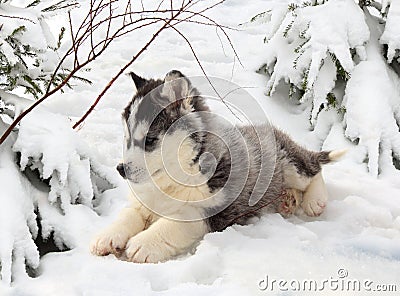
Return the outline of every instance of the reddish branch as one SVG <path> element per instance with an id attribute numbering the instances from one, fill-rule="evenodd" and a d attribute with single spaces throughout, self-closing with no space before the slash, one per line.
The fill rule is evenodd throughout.
<path id="1" fill-rule="evenodd" d="M 78 127 L 87 117 L 94 109 L 100 100 L 112 85 L 118 78 L 128 67 L 132 65 L 135 60 L 145 51 L 156 38 L 180 13 L 179 11 L 176 15 L 174 15 L 158 30 L 141 50 L 123 67 L 120 69 L 116 76 L 113 77 L 99 95 L 95 101 L 81 118 L 81 119 L 76 122 L 73 127 L 74 129 Z"/>
<path id="2" fill-rule="evenodd" d="M 45 100 L 65 86 L 75 74 L 93 61 L 105 51 L 114 40 L 131 32 L 160 22 L 164 23 L 152 36 L 149 40 L 132 58 L 129 62 L 120 69 L 116 75 L 112 78 L 87 111 L 73 126 L 75 128 L 79 126 L 95 108 L 98 103 L 104 95 L 125 70 L 134 63 L 137 59 L 153 42 L 163 30 L 171 28 L 177 32 L 185 39 L 202 71 L 215 91 L 221 99 L 223 101 L 209 79 L 195 51 L 190 42 L 181 31 L 176 28 L 177 25 L 184 22 L 193 24 L 214 26 L 218 29 L 222 31 L 229 43 L 236 57 L 240 61 L 229 37 L 225 30 L 230 28 L 221 25 L 210 18 L 204 15 L 204 12 L 224 2 L 224 0 L 215 3 L 206 7 L 199 11 L 193 11 L 193 7 L 200 1 L 196 0 L 182 0 L 179 8 L 174 8 L 170 0 L 168 9 L 160 9 L 165 0 L 161 0 L 156 10 L 146 10 L 142 1 L 142 10 L 133 11 L 131 1 L 127 2 L 124 13 L 120 14 L 114 13 L 113 4 L 118 2 L 117 0 L 99 1 L 91 0 L 89 11 L 79 26 L 77 30 L 74 30 L 71 14 L 68 15 L 72 45 L 61 58 L 51 77 L 45 93 L 42 98 L 35 102 L 15 118 L 8 128 L 0 138 L 1 145 L 22 119 L 30 112 Z M 63 80 L 56 86 L 54 82 L 60 71 L 65 71 L 64 64 L 71 56 L 73 60 L 73 68 Z M 79 50 L 83 48 L 88 43 L 89 48 L 89 53 L 85 59 L 80 60 Z M 95 41 L 94 36 L 94 32 L 102 30 L 106 32 L 105 37 Z M 112 31 L 114 22 L 119 20 L 122 22 Z M 133 18 L 136 14 L 137 18 Z M 193 19 L 196 17 L 201 19 Z"/>

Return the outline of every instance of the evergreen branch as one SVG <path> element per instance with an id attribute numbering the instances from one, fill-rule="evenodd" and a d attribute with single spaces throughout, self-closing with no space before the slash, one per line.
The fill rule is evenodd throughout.
<path id="1" fill-rule="evenodd" d="M 26 6 L 26 8 L 30 8 L 38 5 L 39 3 L 40 5 L 41 0 L 34 0 L 34 1 Z"/>
<path id="2" fill-rule="evenodd" d="M 79 5 L 79 3 L 77 2 L 72 2 L 69 0 L 62 0 L 46 8 L 42 9 L 42 12 L 49 12 L 62 9 L 69 8 L 73 8 Z"/>

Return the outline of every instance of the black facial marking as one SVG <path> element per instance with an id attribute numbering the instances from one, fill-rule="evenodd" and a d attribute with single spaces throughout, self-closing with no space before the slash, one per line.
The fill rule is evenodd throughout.
<path id="1" fill-rule="evenodd" d="M 146 137 L 145 142 L 145 146 L 152 146 L 154 145 L 156 140 L 158 139 L 156 138 L 150 137 Z"/>
<path id="2" fill-rule="evenodd" d="M 146 80 L 140 77 L 133 73 L 130 73 L 131 77 L 138 80 L 137 88 L 137 92 L 130 103 L 126 106 L 122 114 L 123 118 L 127 124 L 129 136 L 126 139 L 125 138 L 128 150 L 132 145 L 132 144 L 136 145 L 140 143 L 135 143 L 130 134 L 134 127 L 131 126 L 131 124 L 136 123 L 141 120 L 146 120 L 150 121 L 153 113 L 158 111 L 155 110 L 156 105 L 155 105 L 145 96 L 154 89 L 161 85 L 164 82 L 161 80 L 157 80 L 149 79 L 151 80 Z M 134 103 L 139 100 L 143 102 L 139 102 L 139 105 L 146 101 L 146 106 L 139 110 L 140 118 L 130 118 L 131 113 L 131 109 Z M 143 100 L 144 97 L 147 100 Z"/>
<path id="3" fill-rule="evenodd" d="M 153 151 L 156 147 L 157 141 L 158 143 L 158 139 L 159 138 L 155 137 L 146 136 L 144 143 L 145 151 L 149 152 Z"/>
<path id="4" fill-rule="evenodd" d="M 138 147 L 148 152 L 154 151 L 157 146 L 158 140 L 159 140 L 157 136 L 147 136 L 139 140 L 137 139 L 135 139 L 132 141 L 134 146 L 137 147 Z"/>

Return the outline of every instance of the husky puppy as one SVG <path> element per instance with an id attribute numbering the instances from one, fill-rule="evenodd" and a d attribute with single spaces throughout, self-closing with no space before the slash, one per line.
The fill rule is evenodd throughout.
<path id="1" fill-rule="evenodd" d="M 243 224 L 252 216 L 259 215 L 266 209 L 277 211 L 285 215 L 290 215 L 299 204 L 308 216 L 318 216 L 323 212 L 328 196 L 321 172 L 321 165 L 334 161 L 343 155 L 345 151 L 313 152 L 302 148 L 281 131 L 268 125 L 230 127 L 222 123 L 213 115 L 198 91 L 181 72 L 175 70 L 168 73 L 164 80 L 148 80 L 130 73 L 138 91 L 122 114 L 125 133 L 124 162 L 118 165 L 117 169 L 121 176 L 129 181 L 133 192 L 130 201 L 130 206 L 124 209 L 114 223 L 98 235 L 91 244 L 91 252 L 96 255 L 123 254 L 129 261 L 142 263 L 164 261 L 184 252 L 209 232 L 220 231 L 235 223 Z M 248 203 L 254 193 L 259 196 L 255 204 Z M 168 195 L 173 202 L 166 202 L 163 195 Z"/>

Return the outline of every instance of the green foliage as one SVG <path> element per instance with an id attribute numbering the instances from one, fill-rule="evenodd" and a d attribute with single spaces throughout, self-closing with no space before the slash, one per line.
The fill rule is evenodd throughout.
<path id="1" fill-rule="evenodd" d="M 315 6 L 323 4 L 327 1 L 323 0 L 321 1 L 316 0 L 312 1 L 306 1 L 302 3 L 302 7 L 313 6 Z"/>
<path id="2" fill-rule="evenodd" d="M 289 34 L 295 23 L 297 15 L 297 10 L 305 7 L 321 5 L 327 2 L 329 0 L 314 0 L 312 1 L 305 1 L 301 4 L 291 3 L 288 6 L 288 10 L 292 15 L 293 17 L 283 32 L 283 36 L 289 39 Z M 308 83 L 309 67 L 303 71 L 302 80 L 299 86 L 289 81 L 289 98 L 293 98 L 295 94 L 300 99 L 307 93 L 310 91 Z M 294 51 L 297 55 L 293 62 L 293 68 L 297 70 L 297 66 L 299 60 L 306 50 L 306 47 L 310 40 L 310 38 L 307 34 L 311 24 L 309 22 L 306 27 L 298 33 L 298 38 L 303 41 L 294 49 Z M 332 108 L 336 109 L 339 114 L 343 114 L 347 111 L 337 101 L 335 95 L 332 93 L 328 93 L 325 104 L 320 106 L 319 112 L 323 109 L 328 110 Z M 344 69 L 340 62 L 334 54 L 329 53 L 332 60 L 336 64 L 337 80 L 348 82 L 350 74 Z M 257 19 L 263 16 L 265 14 L 258 14 L 253 19 Z M 267 94 L 270 95 L 272 90 L 272 86 L 271 89 L 267 90 Z M 268 42 L 265 37 L 264 42 Z"/>
<path id="3" fill-rule="evenodd" d="M 40 0 L 36 0 L 34 1 L 28 5 L 27 6 L 26 8 L 28 8 L 36 6 L 42 1 Z"/>
<path id="4" fill-rule="evenodd" d="M 336 109 L 338 114 L 342 115 L 346 112 L 346 108 L 344 106 L 340 106 L 334 93 L 330 92 L 330 94 L 329 92 L 326 99 L 327 103 L 325 104 L 326 106 L 326 110 L 335 109 Z"/>
<path id="5" fill-rule="evenodd" d="M 262 19 L 266 17 L 266 15 L 270 13 L 271 11 L 272 10 L 267 10 L 267 11 L 259 13 L 251 18 L 250 21 L 250 22 L 254 22 L 260 19 Z"/>
<path id="6" fill-rule="evenodd" d="M 62 27 L 59 34 L 57 44 L 56 50 L 60 48 L 61 46 L 61 42 L 64 36 L 66 28 L 65 30 L 65 27 Z"/>
<path id="7" fill-rule="evenodd" d="M 288 34 L 293 25 L 295 20 L 293 19 L 287 26 L 285 29 L 284 33 L 283 31 L 283 35 L 286 39 L 288 36 Z"/>
<path id="8" fill-rule="evenodd" d="M 304 30 L 300 32 L 299 37 L 299 38 L 304 39 L 310 40 L 307 38 L 306 39 L 306 34 L 310 26 L 310 21 L 307 25 L 307 26 Z"/>
<path id="9" fill-rule="evenodd" d="M 294 84 L 293 83 L 289 83 L 289 98 L 292 99 L 293 99 L 294 95 L 296 92 L 296 88 Z"/>
<path id="10" fill-rule="evenodd" d="M 63 9 L 66 8 L 72 8 L 77 6 L 78 4 L 77 2 L 69 0 L 62 0 L 48 7 L 43 9 L 42 12 L 50 12 Z"/>
<path id="11" fill-rule="evenodd" d="M 30 40 L 24 36 L 31 34 L 29 31 L 30 26 L 21 25 L 11 29 L 9 33 L 2 31 L 4 38 L 0 38 L 0 89 L 7 91 L 12 91 L 18 88 L 22 88 L 25 93 L 37 99 L 44 95 L 46 90 L 49 86 L 56 87 L 61 84 L 70 73 L 68 69 L 61 67 L 52 79 L 54 69 L 49 69 L 47 65 L 44 68 L 44 62 L 48 56 L 49 50 L 56 52 L 61 48 L 66 29 L 62 27 L 59 32 L 57 41 L 55 45 L 42 48 L 37 48 L 22 40 Z M 63 6 L 72 4 L 70 0 L 66 1 L 60 1 L 48 8 L 49 12 L 55 9 L 61 9 Z M 39 0 L 35 0 L 27 6 L 27 9 L 35 10 L 40 12 L 40 8 L 34 7 L 42 2 Z M 82 77 L 74 76 L 72 78 L 81 82 L 88 83 L 92 82 Z M 67 87 L 71 88 L 72 84 L 66 84 Z"/>
<path id="12" fill-rule="evenodd" d="M 298 23 L 300 15 L 298 12 L 302 9 L 312 9 L 311 7 L 325 4 L 328 0 L 308 0 L 301 3 L 290 3 L 287 7 L 287 15 L 283 30 L 281 29 L 279 34 L 283 33 L 283 37 L 287 39 L 289 44 L 292 46 L 294 52 L 293 61 L 293 68 L 299 71 L 301 76 L 294 81 L 289 78 L 286 81 L 289 87 L 289 98 L 298 100 L 302 102 L 307 99 L 312 98 L 311 104 L 314 104 L 314 94 L 313 85 L 311 85 L 309 76 L 311 63 L 304 65 L 309 58 L 308 56 L 302 59 L 304 54 L 309 54 L 311 44 L 309 31 L 311 22 L 305 23 Z M 318 107 L 318 113 L 324 110 L 328 110 L 333 109 L 337 111 L 339 115 L 343 115 L 346 111 L 345 107 L 341 106 L 341 102 L 338 101 L 334 93 L 330 92 L 326 97 L 326 101 L 318 106 L 312 106 L 312 110 Z M 330 53 L 328 58 L 330 57 L 336 67 L 336 81 L 347 82 L 350 78 L 350 74 L 343 67 L 340 62 L 334 54 Z M 269 65 L 265 64 L 260 68 L 259 73 L 264 73 L 272 76 L 274 71 L 273 61 L 269 61 Z M 249 21 L 253 22 L 264 18 L 270 20 L 272 11 L 271 10 L 257 14 Z M 269 97 L 274 89 L 274 83 L 269 83 L 266 92 Z M 266 36 L 263 43 L 266 43 L 270 41 Z M 324 66 L 324 60 L 322 60 L 320 67 Z"/>
<path id="13" fill-rule="evenodd" d="M 55 47 L 48 47 L 55 51 L 59 50 L 62 44 L 62 39 L 63 41 L 64 35 L 66 30 L 65 27 L 61 27 L 60 32 L 58 35 L 58 38 L 57 43 Z"/>
<path id="14" fill-rule="evenodd" d="M 42 77 L 33 74 L 32 72 L 40 72 L 41 60 L 39 57 L 40 53 L 39 49 L 34 48 L 29 44 L 22 43 L 21 36 L 27 32 L 27 28 L 24 26 L 19 26 L 12 31 L 7 37 L 2 40 L 3 41 L 0 46 L 0 75 L 2 83 L 0 83 L 0 87 L 5 90 L 10 91 L 18 87 L 21 87 L 25 89 L 25 93 L 28 93 L 37 99 L 40 94 L 43 94 L 43 90 L 40 83 Z M 4 46 L 8 45 L 12 52 L 7 51 L 7 55 L 4 51 Z M 32 71 L 34 69 L 37 71 Z"/>
<path id="15" fill-rule="evenodd" d="M 308 69 L 304 71 L 303 78 L 301 85 L 301 89 L 304 91 L 307 91 L 308 85 L 308 81 L 309 67 Z"/>
<path id="16" fill-rule="evenodd" d="M 330 107 L 336 108 L 337 106 L 337 102 L 336 97 L 334 93 L 330 92 L 330 94 L 329 92 L 326 99 L 327 101 L 327 106 Z"/>
<path id="17" fill-rule="evenodd" d="M 290 3 L 288 6 L 288 10 L 293 12 L 294 11 L 299 7 L 298 5 L 294 3 Z"/>
<path id="18" fill-rule="evenodd" d="M 350 79 L 350 73 L 346 72 L 340 62 L 334 54 L 330 53 L 330 56 L 332 60 L 335 64 L 337 69 L 337 78 L 338 80 L 342 80 L 346 82 Z"/>

